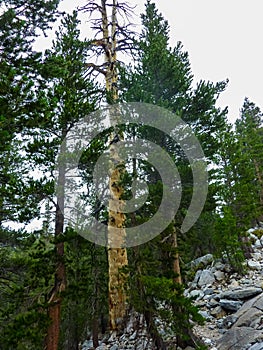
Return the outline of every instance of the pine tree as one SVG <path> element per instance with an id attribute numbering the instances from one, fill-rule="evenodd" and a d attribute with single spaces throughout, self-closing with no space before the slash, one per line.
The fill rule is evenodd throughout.
<path id="1" fill-rule="evenodd" d="M 1 300 L 5 306 L 1 311 L 1 345 L 6 348 L 13 348 L 28 346 L 37 349 L 43 338 L 43 331 L 47 321 L 44 314 L 38 312 L 38 300 L 40 306 L 42 301 L 38 297 L 39 290 L 35 288 L 36 284 L 44 288 L 42 276 L 38 276 L 38 282 L 31 278 L 32 269 L 30 251 L 34 238 L 24 231 L 7 228 L 8 224 L 16 222 L 26 224 L 32 219 L 39 216 L 40 203 L 43 198 L 37 182 L 33 178 L 27 157 L 22 153 L 24 132 L 29 120 L 34 118 L 40 107 L 35 94 L 36 86 L 37 67 L 41 54 L 33 51 L 33 43 L 37 36 L 50 28 L 51 23 L 55 21 L 57 13 L 58 0 L 26 3 L 20 0 L 14 1 L 3 0 L 1 4 L 0 27 L 0 102 L 1 106 L 0 119 L 1 130 L 0 135 L 1 162 L 0 173 L 1 184 L 0 189 L 0 220 L 1 258 L 4 262 L 1 272 Z M 48 276 L 47 266 L 45 272 Z"/>
<path id="2" fill-rule="evenodd" d="M 35 207 L 34 199 L 32 193 L 32 182 L 24 180 L 29 178 L 29 174 L 22 177 L 21 173 L 25 174 L 26 169 L 22 155 L 18 152 L 21 147 L 21 137 L 19 138 L 26 122 L 35 116 L 35 112 L 38 108 L 38 104 L 34 91 L 36 72 L 36 67 L 39 61 L 41 54 L 33 51 L 32 45 L 36 36 L 50 28 L 50 24 L 55 20 L 57 12 L 58 0 L 33 2 L 27 4 L 21 0 L 11 1 L 5 0 L 1 2 L 0 31 L 0 101 L 1 107 L 0 118 L 1 132 L 0 130 L 1 147 L 1 166 L 0 170 L 1 184 L 0 223 L 10 220 L 27 220 L 37 214 L 34 210 L 30 216 L 30 211 L 24 207 L 27 202 L 29 206 Z M 21 166 L 18 170 L 19 163 Z"/>
<path id="3" fill-rule="evenodd" d="M 87 333 L 92 335 L 94 349 L 99 345 L 99 334 L 104 334 L 107 329 L 108 315 L 108 271 L 107 252 L 105 247 L 101 247 L 94 244 L 85 239 L 68 227 L 65 233 L 65 260 L 67 279 L 68 282 L 62 305 L 62 317 L 60 347 L 66 350 L 76 349 L 87 337 Z"/>
<path id="4" fill-rule="evenodd" d="M 142 17 L 143 28 L 139 40 L 134 43 L 138 50 L 134 64 L 129 67 L 121 67 L 121 78 L 120 82 L 121 98 L 124 101 L 146 102 L 164 107 L 175 113 L 191 126 L 195 134 L 199 139 L 205 153 L 207 162 L 211 164 L 216 157 L 219 143 L 216 134 L 219 130 L 225 127 L 226 119 L 226 110 L 222 111 L 214 106 L 220 92 L 224 90 L 226 83 L 222 82 L 215 84 L 208 82 L 201 81 L 194 90 L 192 86 L 193 77 L 187 52 L 183 52 L 182 44 L 178 43 L 174 49 L 169 47 L 169 26 L 152 2 L 147 1 L 146 10 Z M 175 161 L 179 170 L 183 187 L 183 194 L 180 208 L 172 225 L 153 241 L 133 251 L 135 266 L 131 277 L 136 279 L 136 274 L 139 281 L 131 283 L 138 285 L 138 293 L 142 293 L 145 287 L 142 281 L 144 275 L 152 278 L 152 282 L 164 276 L 168 278 L 173 277 L 176 282 L 180 282 L 180 270 L 178 266 L 178 248 L 176 243 L 178 239 L 182 259 L 192 259 L 197 252 L 190 250 L 190 257 L 187 245 L 191 246 L 194 237 L 199 246 L 204 244 L 201 240 L 201 234 L 206 235 L 206 231 L 202 231 L 195 228 L 183 236 L 180 232 L 180 228 L 190 203 L 193 192 L 193 180 L 187 157 L 177 145 L 175 145 L 169 137 L 160 131 L 145 127 L 137 127 L 135 132 L 138 137 L 148 139 L 162 146 Z M 150 166 L 142 162 L 137 162 L 138 172 L 143 172 L 142 177 L 151 184 L 154 196 L 150 197 L 156 205 L 151 207 L 149 211 L 137 211 L 136 216 L 140 215 L 142 221 L 150 217 L 150 213 L 155 212 L 160 202 L 161 193 L 158 175 L 153 173 L 149 176 L 146 172 L 151 172 Z M 212 186 L 204 210 L 204 215 L 214 215 L 216 203 Z M 143 296 L 141 308 L 146 310 L 151 307 L 151 320 L 158 311 L 154 302 L 147 305 Z M 188 333 L 193 340 L 188 343 L 194 345 L 194 337 L 186 330 L 188 326 L 184 324 L 178 332 L 179 338 L 184 333 Z M 182 315 L 183 309 L 178 301 L 177 315 L 179 319 Z M 135 303 L 138 308 L 139 296 L 135 292 Z M 142 256 L 147 256 L 146 262 L 141 262 Z M 157 263 L 153 269 L 153 261 Z M 177 304 L 170 304 L 173 308 Z M 156 330 L 152 330 L 156 335 Z"/>
<path id="5" fill-rule="evenodd" d="M 217 215 L 215 230 L 216 253 L 221 256 L 226 254 L 229 262 L 232 267 L 242 272 L 242 263 L 244 259 L 239 238 L 241 237 L 238 229 L 238 225 L 234 207 L 236 188 L 236 181 L 238 177 L 236 169 L 240 161 L 240 149 L 232 126 L 230 123 L 225 131 L 221 133 L 220 138 L 221 142 L 220 149 L 220 153 L 217 164 L 218 168 L 216 175 L 217 185 L 217 196 L 219 212 Z"/>
<path id="6" fill-rule="evenodd" d="M 13 243 L 13 245 L 1 245 L 0 255 L 1 263 L 0 288 L 1 300 L 0 316 L 1 324 L 0 330 L 1 346 L 5 349 L 19 349 L 24 348 L 41 350 L 43 346 L 44 335 L 48 324 L 48 318 L 44 311 L 46 302 L 45 297 L 46 290 L 48 289 L 51 272 L 53 267 L 53 245 L 49 245 L 44 240 L 38 239 L 32 235 L 20 232 L 19 237 L 15 239 L 17 232 L 11 231 Z"/>
<path id="7" fill-rule="evenodd" d="M 75 124 L 94 109 L 96 102 L 95 86 L 85 77 L 85 60 L 89 47 L 89 42 L 79 40 L 79 34 L 77 14 L 75 11 L 72 16 L 68 15 L 63 19 L 52 48 L 46 51 L 44 61 L 39 70 L 42 78 L 39 82 L 38 97 L 43 107 L 37 118 L 26 133 L 31 136 L 26 144 L 26 150 L 31 160 L 43 174 L 40 184 L 42 189 L 42 193 L 53 202 L 55 211 L 54 226 L 54 234 L 56 257 L 56 265 L 53 288 L 49 291 L 48 302 L 48 311 L 51 322 L 46 338 L 46 349 L 58 349 L 61 315 L 62 294 L 66 289 L 66 273 L 64 247 L 65 219 L 64 215 L 66 174 L 67 166 L 65 159 L 57 160 L 58 153 L 65 153 L 66 143 L 64 142 L 68 133 Z M 54 179 L 49 174 L 53 175 L 55 168 L 58 172 L 58 177 L 56 198 L 54 200 Z"/>
<path id="8" fill-rule="evenodd" d="M 229 260 L 233 267 L 243 273 L 242 261 L 244 260 L 244 255 L 249 258 L 251 250 L 248 244 L 246 231 L 255 223 L 262 213 L 262 183 L 261 179 L 262 169 L 262 138 L 260 133 L 262 121 L 262 114 L 259 108 L 253 103 L 246 98 L 240 112 L 240 116 L 235 123 L 235 129 L 229 125 L 225 132 L 221 134 L 220 161 L 219 165 L 221 169 L 221 185 L 218 192 L 219 205 L 222 209 L 221 215 L 217 221 L 218 247 L 227 254 Z"/>
<path id="9" fill-rule="evenodd" d="M 33 51 L 32 45 L 36 37 L 50 28 L 50 24 L 55 21 L 59 0 L 42 1 L 26 4 L 22 1 L 18 0 L 14 1 L 4 0 L 1 5 L 2 11 L 0 18 L 0 37 L 1 41 L 0 56 L 1 76 L 0 74 L 1 90 L 1 134 L 1 148 L 6 144 L 7 148 L 14 134 L 20 132 L 23 126 L 21 120 L 22 116 L 29 117 L 32 113 L 35 106 L 34 94 L 32 90 L 34 83 L 32 80 L 35 76 L 36 65 L 39 61 L 41 54 Z"/>
<path id="10" fill-rule="evenodd" d="M 179 116 L 190 125 L 200 142 L 205 154 L 207 162 L 212 164 L 215 159 L 219 146 L 217 132 L 225 127 L 226 119 L 226 110 L 222 111 L 214 106 L 220 93 L 224 90 L 226 83 L 222 82 L 215 84 L 208 82 L 201 81 L 194 90 L 192 86 L 192 74 L 187 52 L 183 52 L 181 42 L 173 50 L 169 46 L 169 28 L 168 24 L 156 8 L 155 4 L 148 1 L 146 5 L 146 10 L 142 17 L 143 30 L 140 39 L 137 43 L 138 53 L 135 65 L 121 71 L 121 98 L 125 101 L 131 101 L 146 102 L 165 107 Z M 186 209 L 192 195 L 192 178 L 189 167 L 188 161 L 182 151 L 166 136 L 158 130 L 144 129 L 142 135 L 167 149 L 178 165 L 182 179 L 184 195 L 182 201 L 183 208 Z M 214 205 L 212 193 L 210 197 L 211 202 L 210 206 Z M 180 216 L 184 216 L 178 213 L 177 222 Z"/>
<path id="11" fill-rule="evenodd" d="M 263 115 L 259 108 L 252 102 L 250 102 L 248 98 L 245 98 L 241 111 L 240 116 L 236 121 L 236 129 L 237 137 L 239 141 L 244 157 L 247 156 L 249 164 L 246 166 L 250 166 L 254 173 L 254 177 L 253 181 L 255 185 L 254 192 L 252 188 L 248 191 L 252 197 L 253 194 L 256 206 L 255 215 L 258 210 L 260 216 L 261 209 L 263 204 L 263 180 L 262 176 L 263 172 L 262 164 L 263 156 L 263 150 L 261 130 L 262 127 Z"/>

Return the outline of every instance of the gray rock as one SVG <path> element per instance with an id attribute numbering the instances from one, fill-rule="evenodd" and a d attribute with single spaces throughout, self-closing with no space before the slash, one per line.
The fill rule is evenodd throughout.
<path id="1" fill-rule="evenodd" d="M 197 298 L 202 298 L 204 296 L 204 292 L 200 290 L 192 290 L 189 294 L 190 297 Z"/>
<path id="2" fill-rule="evenodd" d="M 223 328 L 220 328 L 219 331 L 220 334 L 225 334 L 227 330 Z"/>
<path id="3" fill-rule="evenodd" d="M 127 340 L 127 336 L 128 335 L 124 334 L 120 336 L 119 340 L 122 341 L 126 341 Z"/>
<path id="4" fill-rule="evenodd" d="M 230 315 L 224 318 L 222 323 L 223 327 L 228 329 L 237 321 L 238 317 L 237 318 L 236 314 L 231 314 L 233 315 Z"/>
<path id="5" fill-rule="evenodd" d="M 215 307 L 213 310 L 212 309 L 210 313 L 213 317 L 218 318 L 223 318 L 221 317 L 225 316 L 226 312 L 223 310 L 221 306 L 219 306 Z"/>
<path id="6" fill-rule="evenodd" d="M 92 348 L 93 346 L 93 341 L 91 340 L 88 341 L 87 339 L 83 344 L 82 346 L 82 350 L 86 350 Z"/>
<path id="7" fill-rule="evenodd" d="M 212 340 L 209 338 L 208 338 L 204 339 L 205 346 L 206 345 L 208 346 L 212 345 Z"/>
<path id="8" fill-rule="evenodd" d="M 209 303 L 209 307 L 214 307 L 218 306 L 219 302 L 218 304 L 218 300 L 217 302 L 213 297 L 212 299 L 210 299 Z"/>
<path id="9" fill-rule="evenodd" d="M 218 350 L 243 350 L 247 348 L 249 344 L 256 342 L 260 339 L 262 335 L 261 331 L 252 329 L 253 328 L 247 327 L 234 327 L 225 332 L 225 334 L 218 340 L 217 345 Z"/>
<path id="10" fill-rule="evenodd" d="M 188 288 L 184 290 L 183 294 L 185 297 L 189 298 L 190 294 L 190 288 Z"/>
<path id="11" fill-rule="evenodd" d="M 253 283 L 251 279 L 245 278 L 240 281 L 244 284 L 251 285 Z"/>
<path id="12" fill-rule="evenodd" d="M 231 289 L 234 289 L 239 287 L 239 282 L 235 280 L 233 280 L 229 286 Z"/>
<path id="13" fill-rule="evenodd" d="M 206 285 L 210 285 L 214 283 L 215 282 L 215 278 L 211 271 L 209 270 L 203 270 L 202 273 L 201 273 L 197 283 L 199 287 L 205 286 Z"/>
<path id="14" fill-rule="evenodd" d="M 213 259 L 213 255 L 211 254 L 207 254 L 207 255 L 200 257 L 196 259 L 191 262 L 191 268 L 201 268 L 199 267 L 203 268 L 210 264 L 211 262 L 212 264 Z"/>
<path id="15" fill-rule="evenodd" d="M 128 338 L 131 340 L 135 340 L 137 336 L 137 331 L 133 331 L 135 332 Z"/>
<path id="16" fill-rule="evenodd" d="M 213 294 L 214 292 L 213 288 L 208 288 L 204 290 L 204 294 L 205 296 L 209 295 L 209 296 Z"/>
<path id="17" fill-rule="evenodd" d="M 257 239 L 254 244 L 254 247 L 257 248 L 261 248 L 262 246 L 261 241 L 258 239 Z"/>
<path id="18" fill-rule="evenodd" d="M 246 288 L 233 290 L 224 292 L 220 294 L 220 298 L 225 299 L 240 300 L 248 298 L 250 298 L 259 294 L 262 292 L 262 288 L 256 287 L 248 287 Z"/>
<path id="19" fill-rule="evenodd" d="M 196 285 L 202 273 L 202 270 L 198 270 L 195 275 L 195 276 L 194 280 L 192 284 L 195 284 L 196 282 Z"/>
<path id="20" fill-rule="evenodd" d="M 107 350 L 107 345 L 106 344 L 102 344 L 95 349 L 97 350 Z"/>
<path id="21" fill-rule="evenodd" d="M 263 302 L 263 298 L 262 294 L 259 295 L 245 302 L 242 306 L 235 314 L 238 319 L 240 317 L 247 312 L 250 308 L 255 307 L 255 304 L 258 302 L 260 306 L 260 300 L 262 300 Z"/>
<path id="22" fill-rule="evenodd" d="M 150 349 L 149 345 L 149 341 L 147 339 L 143 339 L 140 341 L 141 342 L 137 344 L 136 348 L 137 350 L 141 350 Z"/>
<path id="23" fill-rule="evenodd" d="M 223 323 L 224 319 L 222 319 L 224 318 L 217 320 L 217 324 L 216 322 L 218 329 L 223 329 L 224 327 Z"/>
<path id="24" fill-rule="evenodd" d="M 212 330 L 216 329 L 216 325 L 214 324 L 212 324 L 207 327 L 211 330 Z"/>
<path id="25" fill-rule="evenodd" d="M 223 271 L 225 267 L 225 266 L 222 262 L 218 261 L 214 264 L 214 268 L 217 270 Z"/>
<path id="26" fill-rule="evenodd" d="M 241 301 L 225 299 L 220 299 L 219 304 L 223 308 L 226 310 L 232 311 L 236 311 L 241 308 L 242 304 L 242 302 Z"/>
<path id="27" fill-rule="evenodd" d="M 253 299 L 254 301 L 253 306 L 258 309 L 262 311 L 263 313 L 263 295 L 259 295 L 258 297 Z"/>
<path id="28" fill-rule="evenodd" d="M 202 317 L 208 320 L 211 319 L 211 315 L 206 311 L 204 311 L 200 310 L 199 313 Z"/>
<path id="29" fill-rule="evenodd" d="M 189 286 L 189 290 L 192 290 L 197 288 L 197 283 L 195 282 L 191 282 Z M 198 279 L 200 277 L 196 277 L 198 281 Z"/>
<path id="30" fill-rule="evenodd" d="M 262 257 L 261 253 L 251 253 L 251 256 L 257 261 L 258 261 L 262 259 Z"/>
<path id="31" fill-rule="evenodd" d="M 222 271 L 216 271 L 214 274 L 215 277 L 217 281 L 222 281 L 225 277 L 225 273 Z"/>
<path id="32" fill-rule="evenodd" d="M 225 264 L 224 267 L 224 272 L 229 273 L 231 272 L 232 268 L 230 264 Z"/>
<path id="33" fill-rule="evenodd" d="M 261 270 L 261 266 L 259 262 L 258 261 L 248 260 L 247 265 L 251 270 Z"/>
<path id="34" fill-rule="evenodd" d="M 110 349 L 111 350 L 118 350 L 119 349 L 118 345 L 114 344 Z"/>
<path id="35" fill-rule="evenodd" d="M 134 350 L 134 344 L 126 344 L 125 347 L 126 350 Z M 121 349 L 123 349 L 122 347 Z M 138 350 L 138 347 L 137 348 Z"/>
<path id="36" fill-rule="evenodd" d="M 130 318 L 127 325 L 126 330 L 127 333 L 132 333 L 134 329 L 133 330 L 134 324 L 134 320 L 135 322 L 134 318 Z"/>
<path id="37" fill-rule="evenodd" d="M 235 324 L 235 327 L 241 327 L 243 326 L 252 327 L 252 328 L 259 323 L 263 315 L 261 310 L 255 309 L 257 308 L 251 307 L 253 308 L 249 308 L 242 316 L 241 315 Z"/>
<path id="38" fill-rule="evenodd" d="M 253 344 L 251 347 L 250 346 L 248 350 L 263 350 L 263 342 L 259 343 L 257 343 Z"/>
<path id="39" fill-rule="evenodd" d="M 116 331 L 115 330 L 114 332 L 112 332 L 109 339 L 107 340 L 110 342 L 114 342 L 115 341 L 117 336 Z"/>

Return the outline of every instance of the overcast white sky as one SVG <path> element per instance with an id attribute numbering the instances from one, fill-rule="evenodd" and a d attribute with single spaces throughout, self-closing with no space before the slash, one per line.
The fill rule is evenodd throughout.
<path id="1" fill-rule="evenodd" d="M 184 48 L 189 54 L 192 70 L 196 81 L 202 79 L 214 82 L 229 79 L 227 90 L 221 96 L 219 102 L 220 107 L 229 106 L 229 119 L 234 120 L 238 117 L 245 95 L 263 110 L 263 93 L 262 89 L 263 75 L 263 42 L 262 38 L 263 30 L 263 0 L 154 0 L 158 8 L 170 24 L 171 42 L 172 47 L 178 41 L 182 41 Z M 71 11 L 77 6 L 85 3 L 85 0 L 63 0 L 60 7 Z M 138 16 L 144 9 L 145 0 L 130 0 L 131 5 L 137 5 L 135 12 Z M 84 36 L 90 37 L 89 24 L 84 22 L 82 29 Z M 138 17 L 135 22 L 140 22 Z"/>
<path id="2" fill-rule="evenodd" d="M 247 96 L 263 110 L 263 42 L 262 38 L 263 30 L 263 0 L 257 0 L 157 0 L 156 3 L 171 25 L 171 39 L 175 42 L 180 39 L 189 54 L 193 72 L 196 78 L 214 81 L 229 79 L 228 87 L 220 99 L 220 106 L 229 105 L 229 118 L 232 120 L 237 118 L 245 96 Z"/>

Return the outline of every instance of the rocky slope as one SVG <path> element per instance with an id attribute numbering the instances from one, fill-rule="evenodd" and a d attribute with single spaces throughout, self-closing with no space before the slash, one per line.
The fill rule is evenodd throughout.
<path id="1" fill-rule="evenodd" d="M 189 283 L 188 289 L 185 292 L 187 296 L 192 296 L 196 297 L 195 304 L 199 306 L 201 314 L 207 319 L 206 325 L 195 327 L 195 332 L 201 336 L 209 349 L 218 350 L 263 350 L 263 295 L 262 291 L 263 285 L 263 238 L 259 239 L 253 233 L 251 229 L 250 234 L 254 242 L 252 246 L 254 251 L 251 258 L 246 261 L 247 269 L 247 273 L 242 277 L 235 273 L 233 275 L 229 266 L 219 261 L 214 261 L 211 254 L 196 260 L 192 264 L 197 266 L 202 265 L 204 269 L 198 269 L 195 275 L 194 281 Z"/>
<path id="2" fill-rule="evenodd" d="M 196 260 L 191 263 L 191 267 L 195 272 L 194 279 L 189 283 L 185 292 L 186 297 L 195 297 L 194 303 L 199 306 L 200 312 L 206 320 L 205 326 L 195 326 L 194 331 L 211 350 L 263 350 L 263 237 L 260 239 L 253 234 L 253 230 L 250 230 L 250 235 L 253 242 L 252 246 L 253 250 L 252 257 L 246 261 L 247 269 L 246 275 L 240 276 L 236 273 L 231 273 L 231 269 L 229 265 L 219 260 L 214 260 L 213 256 L 209 254 Z M 100 345 L 96 350 L 137 350 L 155 350 L 151 339 L 147 336 L 146 327 L 140 315 L 133 315 L 124 333 L 119 338 L 115 334 L 107 335 L 101 340 Z M 167 335 L 160 322 L 159 326 L 165 340 L 169 339 L 171 344 L 175 344 L 175 338 Z M 81 347 L 82 350 L 89 350 L 94 349 L 92 346 L 92 340 L 87 340 Z M 176 345 L 171 345 L 170 349 L 175 349 Z M 189 346 L 186 350 L 192 350 Z"/>

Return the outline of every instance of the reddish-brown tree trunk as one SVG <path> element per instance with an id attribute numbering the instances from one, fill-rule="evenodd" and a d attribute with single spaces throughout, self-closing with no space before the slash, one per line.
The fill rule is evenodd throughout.
<path id="1" fill-rule="evenodd" d="M 49 326 L 46 341 L 46 349 L 49 350 L 57 350 L 58 348 L 59 342 L 60 322 L 61 301 L 62 300 L 58 297 L 56 300 L 52 300 L 52 304 L 49 307 L 48 311 L 49 317 L 51 321 L 51 325 Z"/>
<path id="2" fill-rule="evenodd" d="M 50 324 L 48 328 L 47 335 L 45 341 L 46 347 L 45 345 L 46 350 L 57 350 L 59 343 L 60 325 L 61 305 L 62 301 L 61 292 L 65 291 L 66 285 L 66 274 L 65 265 L 63 260 L 64 254 L 64 242 L 58 242 L 56 245 L 56 259 L 57 259 L 54 283 L 54 287 L 53 288 L 49 295 L 48 305 L 48 315 L 50 319 Z M 59 165 L 58 173 L 57 200 L 55 222 L 55 240 L 63 233 L 64 227 L 64 216 L 65 184 L 65 170 L 66 172 L 64 161 Z M 61 147 L 61 153 L 64 154 L 65 153 L 66 145 L 64 142 Z M 64 139 L 66 135 L 66 132 L 62 132 L 62 139 Z"/>

